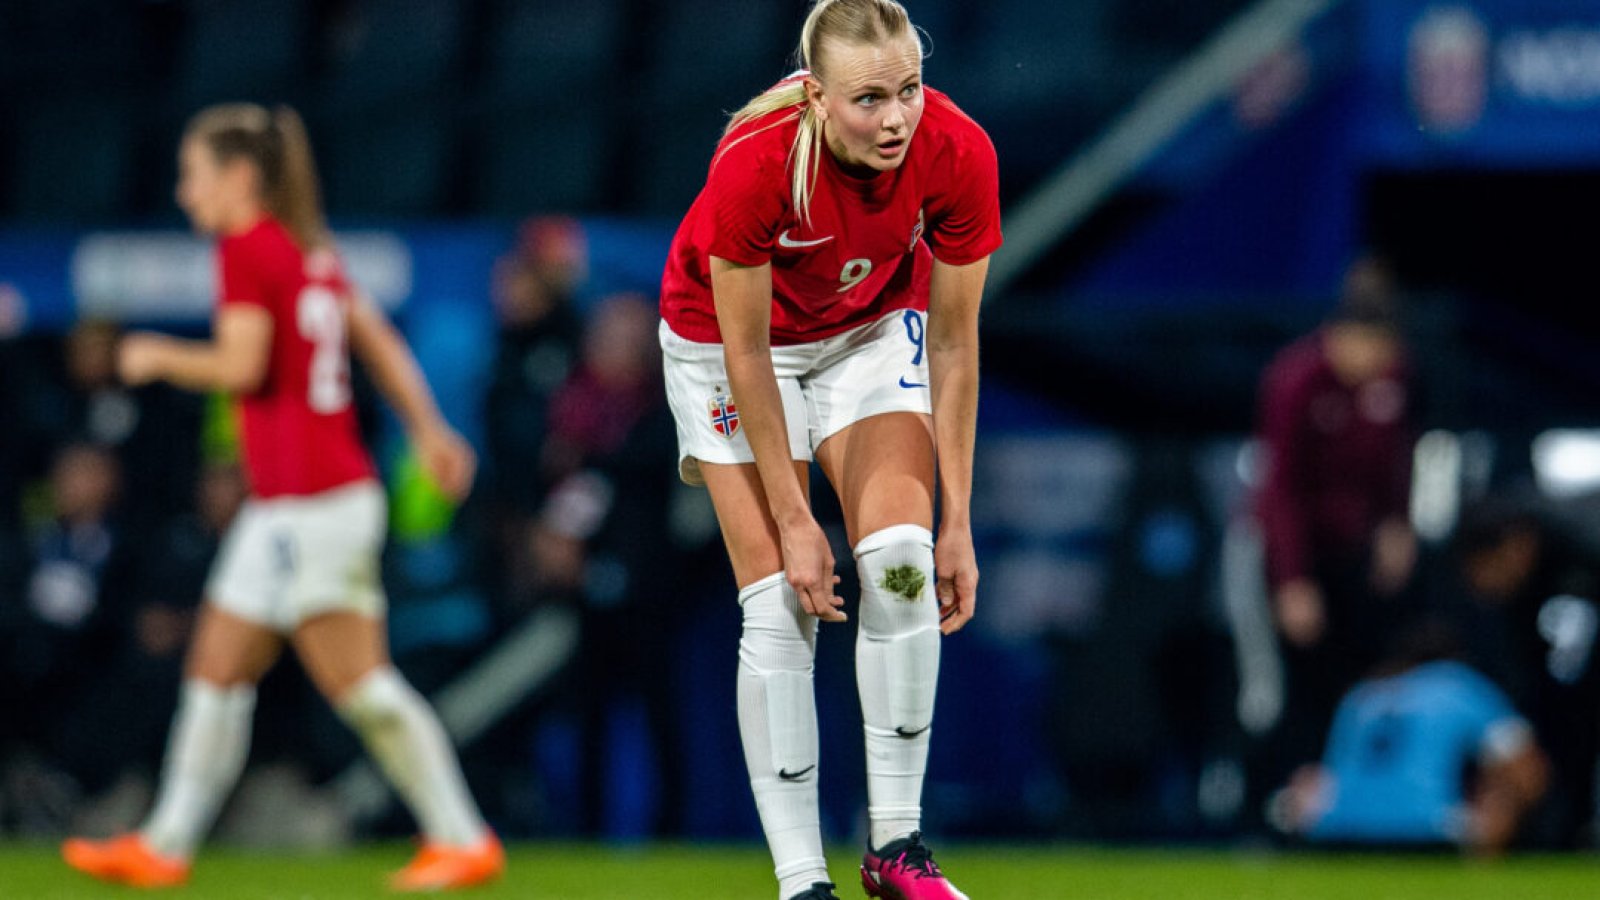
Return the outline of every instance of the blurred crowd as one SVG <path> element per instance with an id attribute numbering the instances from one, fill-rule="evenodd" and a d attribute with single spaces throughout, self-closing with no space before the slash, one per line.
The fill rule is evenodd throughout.
<path id="1" fill-rule="evenodd" d="M 1575 513 L 1510 477 L 1468 497 L 1448 539 L 1423 540 L 1412 530 L 1413 455 L 1422 421 L 1401 295 L 1381 262 L 1359 260 L 1325 324 L 1285 348 L 1261 376 L 1256 489 L 1247 514 L 1258 536 L 1260 615 L 1283 695 L 1269 715 L 1236 715 L 1233 703 L 1210 704 L 1207 686 L 1246 691 L 1231 675 L 1250 638 L 1237 620 L 1216 648 L 1195 640 L 1158 642 L 1155 678 L 1185 699 L 1167 708 L 1174 752 L 1238 757 L 1242 797 L 1215 835 L 1358 845 L 1446 846 L 1481 851 L 1592 846 L 1600 739 L 1600 679 L 1592 659 L 1600 628 L 1600 546 Z M 371 391 L 356 387 L 392 501 L 385 575 L 395 661 L 427 693 L 452 683 L 530 613 L 561 609 L 578 625 L 577 649 L 558 672 L 463 749 L 463 762 L 489 817 L 509 836 L 614 832 L 617 806 L 639 800 L 614 765 L 618 753 L 649 761 L 655 786 L 643 832 L 664 837 L 686 833 L 685 687 L 675 676 L 695 606 L 727 602 L 729 578 L 704 494 L 677 484 L 673 425 L 662 395 L 653 298 L 629 293 L 593 296 L 585 232 L 576 221 L 548 216 L 524 223 L 485 287 L 498 325 L 480 408 L 483 464 L 474 494 L 458 509 L 431 490 L 405 452 L 395 453 Z M 113 375 L 118 324 L 84 319 L 64 333 L 0 339 L 0 664 L 0 832 L 41 837 L 127 826 L 147 807 L 209 563 L 245 495 L 229 404 L 160 387 L 126 389 Z M 263 685 L 251 770 L 234 804 L 254 811 L 221 820 L 236 839 L 316 843 L 365 827 L 403 829 L 402 819 L 352 824 L 322 786 L 353 763 L 359 749 L 290 661 Z M 1062 686 L 1041 715 L 1073 817 L 1056 818 L 1063 832 L 1083 837 L 1193 836 L 1129 770 L 1133 759 L 1070 749 L 1074 736 L 1118 727 L 1094 711 L 1126 706 L 1124 687 L 1105 681 L 1106 698 Z M 1144 582 L 1117 582 L 1112 593 L 1200 609 L 1203 586 L 1147 574 Z M 1184 452 L 1142 454 L 1142 479 L 1172 495 Z M 1122 647 L 1067 646 L 1073 665 L 1120 672 Z M 1168 825 L 1131 827 L 1111 809 L 1125 794 Z M 566 735 L 565 763 L 551 765 L 550 732 Z M 1094 747 L 1118 746 L 1116 735 L 1094 734 Z"/>

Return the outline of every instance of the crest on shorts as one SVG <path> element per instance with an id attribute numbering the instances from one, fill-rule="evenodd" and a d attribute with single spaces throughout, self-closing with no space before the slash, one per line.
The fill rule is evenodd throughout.
<path id="1" fill-rule="evenodd" d="M 716 433 L 726 439 L 732 439 L 740 428 L 740 420 L 736 405 L 719 387 L 708 403 L 711 424 Z"/>

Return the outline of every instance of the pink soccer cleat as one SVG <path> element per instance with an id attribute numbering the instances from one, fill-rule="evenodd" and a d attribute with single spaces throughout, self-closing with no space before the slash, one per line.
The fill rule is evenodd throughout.
<path id="1" fill-rule="evenodd" d="M 970 900 L 967 896 L 949 883 L 932 857 L 932 853 L 923 842 L 921 832 L 913 832 L 910 836 L 892 841 L 877 851 L 869 850 L 864 856 L 861 871 L 863 886 L 868 896 L 888 900 Z"/>

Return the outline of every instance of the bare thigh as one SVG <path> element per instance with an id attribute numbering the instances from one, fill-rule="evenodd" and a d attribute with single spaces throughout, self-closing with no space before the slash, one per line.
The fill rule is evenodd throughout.
<path id="1" fill-rule="evenodd" d="M 826 439 L 816 450 L 816 459 L 840 498 L 850 544 L 854 546 L 864 537 L 889 526 L 909 524 L 932 528 L 935 484 L 935 460 L 931 417 L 921 413 L 890 412 L 859 420 Z"/>
<path id="2" fill-rule="evenodd" d="M 321 694 L 337 706 L 367 674 L 390 663 L 385 626 L 383 619 L 352 612 L 339 611 L 320 614 L 301 623 L 291 637 L 294 649 L 306 672 Z"/>
<path id="3" fill-rule="evenodd" d="M 276 661 L 282 649 L 282 638 L 271 629 L 235 615 L 207 602 L 202 605 L 186 661 L 185 672 L 187 678 L 201 680 L 223 688 L 258 683 Z"/>
<path id="4" fill-rule="evenodd" d="M 756 464 L 713 464 L 700 461 L 700 468 L 714 507 L 738 586 L 742 588 L 754 582 L 784 570 L 781 539 L 767 502 Z M 795 470 L 808 497 L 809 463 L 795 461 Z"/>

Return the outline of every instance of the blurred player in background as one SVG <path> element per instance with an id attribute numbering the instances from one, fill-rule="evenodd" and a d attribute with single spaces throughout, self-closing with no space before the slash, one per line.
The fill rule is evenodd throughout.
<path id="1" fill-rule="evenodd" d="M 738 714 L 748 771 L 784 898 L 830 899 L 818 813 L 818 737 L 812 673 L 817 622 L 844 622 L 830 544 L 808 506 L 808 464 L 814 457 L 840 497 L 862 587 L 856 666 L 867 749 L 870 838 L 861 877 L 870 896 L 915 899 L 964 897 L 941 874 L 920 834 L 920 798 L 929 745 L 942 632 L 952 634 L 972 618 L 977 580 L 969 507 L 978 386 L 978 312 L 989 256 L 1000 244 L 997 161 L 987 135 L 944 95 L 923 87 L 921 45 L 904 9 L 892 0 L 820 0 L 807 16 L 799 48 L 804 68 L 736 112 L 714 156 L 706 184 L 675 235 L 664 277 L 661 332 L 669 400 L 678 427 L 682 478 L 709 488 L 739 587 L 743 621 L 738 680 Z M 938 541 L 933 534 L 935 502 L 940 510 Z"/>
<path id="2" fill-rule="evenodd" d="M 1546 790 L 1549 766 L 1529 722 L 1518 713 L 1507 696 L 1482 674 L 1454 659 L 1460 652 L 1453 627 L 1441 621 L 1427 620 L 1401 632 L 1396 651 L 1366 680 L 1357 685 L 1341 702 L 1320 764 L 1302 768 L 1273 802 L 1278 826 L 1318 843 L 1393 847 L 1454 846 L 1485 857 L 1501 854 L 1512 843 L 1527 812 Z"/>
<path id="3" fill-rule="evenodd" d="M 473 452 L 443 420 L 404 340 L 376 308 L 346 282 L 321 211 L 314 161 L 301 121 L 294 110 L 241 104 L 209 108 L 192 120 L 180 145 L 178 202 L 200 232 L 219 236 L 220 292 L 211 341 L 187 341 L 154 334 L 131 334 L 120 346 L 119 373 L 132 386 L 161 380 L 195 391 L 224 391 L 240 397 L 243 447 L 252 495 L 232 526 L 207 586 L 154 811 L 138 832 L 106 841 L 68 840 L 62 850 L 69 865 L 104 880 L 152 888 L 186 881 L 192 855 L 245 766 L 257 684 L 289 641 L 315 684 L 365 742 L 421 825 L 426 844 L 392 882 L 399 889 L 420 890 L 465 886 L 498 876 L 504 853 L 475 808 L 446 735 L 433 712 L 390 663 L 384 626 L 385 597 L 376 577 L 385 528 L 385 500 L 350 404 L 349 357 L 354 351 L 398 413 L 422 462 L 444 491 L 458 498 L 468 492 L 476 466 Z"/>

